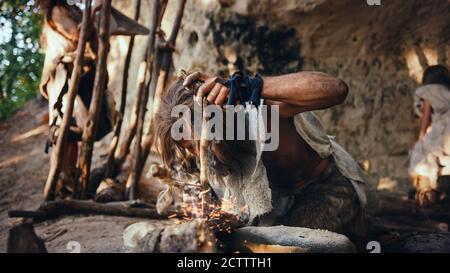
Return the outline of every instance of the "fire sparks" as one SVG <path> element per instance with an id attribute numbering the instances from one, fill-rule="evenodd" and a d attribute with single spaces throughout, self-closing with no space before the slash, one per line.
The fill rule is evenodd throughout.
<path id="1" fill-rule="evenodd" d="M 206 216 L 202 215 L 202 210 L 200 202 L 181 203 L 179 208 L 179 212 L 180 220 L 191 221 L 197 219 L 206 219 L 208 227 L 211 231 L 216 231 L 231 234 L 234 228 L 242 225 L 240 216 L 226 212 L 232 206 L 232 202 L 226 201 L 219 204 L 209 204 L 207 211 L 208 212 Z M 239 212 L 243 212 L 247 210 L 246 206 L 239 209 Z M 168 217 L 173 219 L 176 215 L 172 215 Z"/>

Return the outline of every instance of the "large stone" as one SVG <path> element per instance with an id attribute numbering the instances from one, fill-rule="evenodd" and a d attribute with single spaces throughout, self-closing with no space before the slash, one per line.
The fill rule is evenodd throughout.
<path id="1" fill-rule="evenodd" d="M 153 253 L 157 252 L 164 253 L 206 253 L 215 251 L 215 239 L 205 222 L 201 220 L 192 221 L 175 224 L 166 225 L 166 226 L 148 222 L 141 222 L 133 224 L 126 228 L 123 235 L 125 247 L 130 248 L 133 252 L 146 253 Z"/>
<path id="2" fill-rule="evenodd" d="M 159 227 L 153 223 L 147 222 L 139 222 L 128 226 L 125 230 L 124 229 L 123 236 L 124 246 L 133 249 L 131 248 L 136 248 L 142 239 L 148 234 L 155 232 L 159 234 L 160 234 L 160 227 Z"/>
<path id="3" fill-rule="evenodd" d="M 210 232 L 208 227 L 204 221 L 198 220 L 192 221 L 177 225 L 173 225 L 166 228 L 162 233 L 160 245 L 160 252 L 165 253 L 202 253 L 213 252 L 215 248 L 214 245 L 214 238 Z"/>
<path id="4" fill-rule="evenodd" d="M 47 253 L 47 250 L 44 241 L 36 235 L 33 225 L 29 223 L 25 223 L 12 227 L 9 233 L 8 243 L 7 248 L 7 253 Z"/>
<path id="5" fill-rule="evenodd" d="M 273 226 L 271 227 L 246 227 L 236 230 L 232 236 L 232 243 L 236 250 L 244 252 L 265 253 L 269 252 L 278 253 L 350 253 L 356 252 L 356 248 L 346 236 L 323 230 L 316 230 L 305 228 L 281 226 Z"/>

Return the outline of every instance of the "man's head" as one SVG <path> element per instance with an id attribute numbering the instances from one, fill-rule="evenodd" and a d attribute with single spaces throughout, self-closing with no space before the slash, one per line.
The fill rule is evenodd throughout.
<path id="1" fill-rule="evenodd" d="M 155 122 L 156 144 L 165 165 L 170 168 L 177 166 L 182 166 L 186 171 L 191 172 L 196 171 L 196 167 L 194 163 L 197 161 L 199 153 L 199 140 L 185 139 L 177 141 L 172 137 L 172 127 L 181 117 L 172 117 L 172 109 L 177 106 L 187 106 L 190 110 L 191 115 L 188 121 L 192 136 L 194 133 L 194 96 L 199 85 L 188 88 L 183 85 L 185 78 L 183 75 L 175 81 L 170 88 L 165 91 L 161 99 L 159 110 L 155 115 Z M 239 175 L 243 175 L 247 164 L 245 163 L 250 163 L 249 157 L 254 157 L 255 153 L 255 149 L 254 145 L 250 145 L 250 141 L 246 140 L 225 140 L 221 141 L 210 141 L 208 150 L 209 154 L 209 165 L 210 169 L 216 176 Z M 226 120 L 224 119 L 224 130 L 226 130 Z"/>

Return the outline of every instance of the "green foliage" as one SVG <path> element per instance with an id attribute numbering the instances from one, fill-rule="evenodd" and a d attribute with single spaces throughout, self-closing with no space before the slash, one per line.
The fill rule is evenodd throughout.
<path id="1" fill-rule="evenodd" d="M 39 40 L 41 29 L 42 17 L 38 12 L 34 0 L 4 0 L 0 2 L 0 120 L 3 120 L 9 116 L 17 109 L 21 107 L 26 101 L 35 96 L 38 89 L 44 57 L 39 51 Z"/>

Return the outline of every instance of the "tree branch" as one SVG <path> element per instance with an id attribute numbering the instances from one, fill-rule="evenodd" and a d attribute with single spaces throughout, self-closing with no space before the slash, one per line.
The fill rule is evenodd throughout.
<path id="1" fill-rule="evenodd" d="M 111 8 L 111 0 L 104 0 L 103 3 L 101 12 L 99 38 L 99 46 L 97 68 L 89 111 L 88 119 L 82 137 L 79 161 L 80 169 L 80 183 L 82 191 L 82 198 L 86 198 L 88 187 L 95 136 L 97 131 L 100 114 L 102 110 L 103 104 L 104 93 L 107 87 L 107 60 L 110 46 L 109 41 L 109 31 Z"/>
<path id="2" fill-rule="evenodd" d="M 126 105 L 127 90 L 128 86 L 129 70 L 135 39 L 135 35 L 131 35 L 124 65 L 124 69 L 122 79 L 121 98 L 119 112 L 119 117 L 115 126 L 113 138 L 110 147 L 107 160 L 106 167 L 105 177 L 110 178 L 114 177 L 120 170 L 118 170 L 115 160 L 115 155 L 117 147 L 119 142 L 123 121 Z M 134 20 L 137 22 L 139 18 L 141 6 L 141 0 L 135 0 L 135 7 Z"/>
<path id="3" fill-rule="evenodd" d="M 85 8 L 81 25 L 81 31 L 77 49 L 76 57 L 74 63 L 74 69 L 73 69 L 69 84 L 69 89 L 67 95 L 67 105 L 60 128 L 57 141 L 51 156 L 50 169 L 44 191 L 44 197 L 46 201 L 54 199 L 57 182 L 61 170 L 64 154 L 64 148 L 66 143 L 74 107 L 74 102 L 77 94 L 82 71 L 83 61 L 86 44 L 87 41 L 88 29 L 90 25 L 90 20 L 91 0 L 85 0 Z"/>

